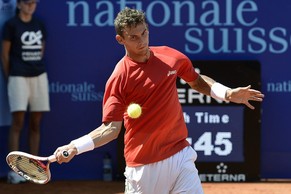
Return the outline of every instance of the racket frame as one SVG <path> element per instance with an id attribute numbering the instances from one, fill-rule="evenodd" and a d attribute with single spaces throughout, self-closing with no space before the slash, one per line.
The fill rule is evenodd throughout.
<path id="1" fill-rule="evenodd" d="M 51 177 L 51 175 L 49 167 L 50 163 L 51 163 L 56 161 L 56 157 L 53 155 L 46 157 L 37 156 L 23 152 L 19 151 L 12 151 L 7 155 L 6 160 L 7 163 L 12 170 L 27 180 L 34 183 L 39 184 L 45 184 L 50 181 Z M 34 160 L 37 162 L 41 162 L 42 163 L 47 162 L 45 166 L 45 168 L 41 167 L 45 170 L 46 176 L 47 174 L 47 179 L 43 180 L 39 180 L 32 178 L 25 173 L 23 172 L 14 165 L 12 164 L 11 159 L 13 157 L 19 157 L 17 156 L 24 157 Z"/>

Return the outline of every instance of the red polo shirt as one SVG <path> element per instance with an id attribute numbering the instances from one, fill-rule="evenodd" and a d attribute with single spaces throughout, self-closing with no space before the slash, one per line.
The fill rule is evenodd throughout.
<path id="1" fill-rule="evenodd" d="M 124 152 L 127 166 L 138 166 L 163 160 L 175 154 L 185 147 L 189 145 L 186 139 L 188 135 L 186 125 L 184 121 L 182 108 L 179 102 L 176 84 L 177 75 L 187 82 L 194 81 L 198 76 L 191 62 L 185 55 L 178 51 L 168 47 L 163 46 L 161 47 L 150 47 L 151 55 L 148 61 L 144 63 L 138 63 L 126 56 L 119 61 L 116 66 L 106 85 L 103 104 L 103 122 L 118 121 L 124 120 L 124 124 L 126 129 L 124 140 L 125 145 Z M 133 102 L 141 105 L 142 109 L 142 115 L 136 119 L 132 119 L 127 115 L 126 110 L 128 105 Z"/>

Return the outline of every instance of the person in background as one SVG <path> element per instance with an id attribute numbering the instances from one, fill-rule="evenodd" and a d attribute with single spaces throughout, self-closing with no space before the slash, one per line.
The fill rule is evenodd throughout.
<path id="1" fill-rule="evenodd" d="M 181 78 L 189 84 L 194 90 L 217 99 L 243 104 L 252 109 L 255 107 L 248 102 L 251 101 L 261 102 L 264 96 L 260 91 L 252 89 L 250 86 L 233 88 L 226 87 L 207 76 L 198 74 L 187 56 L 176 50 L 167 46 L 149 46 L 149 31 L 144 12 L 136 9 L 125 8 L 119 12 L 114 22 L 117 42 L 125 47 L 125 56 L 117 63 L 113 72 L 107 81 L 103 101 L 103 116 L 101 125 L 87 134 L 72 141 L 68 144 L 57 148 L 54 153 L 59 163 L 68 162 L 76 155 L 92 150 L 105 144 L 117 138 L 121 130 L 123 120 L 125 129 L 124 142 L 124 154 L 126 162 L 125 177 L 125 194 L 202 194 L 203 190 L 195 164 L 197 154 L 187 141 L 187 128 L 184 120 L 182 107 L 179 102 L 176 83 L 177 76 Z M 133 102 L 142 106 L 142 113 L 140 117 L 135 119 L 130 117 L 127 112 L 127 107 Z M 64 157 L 63 151 L 68 151 L 69 155 Z"/>
<path id="2" fill-rule="evenodd" d="M 2 60 L 4 73 L 7 79 L 8 87 L 8 95 L 10 110 L 12 114 L 12 122 L 9 133 L 9 151 L 20 150 L 20 137 L 22 129 L 24 126 L 26 112 L 29 112 L 28 131 L 29 132 L 28 139 L 29 151 L 31 154 L 38 155 L 40 140 L 40 129 L 43 112 L 50 111 L 48 87 L 48 80 L 45 66 L 43 58 L 46 36 L 46 31 L 43 23 L 38 19 L 34 15 L 37 5 L 37 0 L 17 0 L 17 6 L 16 15 L 4 24 L 2 40 Z M 11 170 L 8 174 L 7 179 L 9 183 L 17 184 L 26 181 Z"/>

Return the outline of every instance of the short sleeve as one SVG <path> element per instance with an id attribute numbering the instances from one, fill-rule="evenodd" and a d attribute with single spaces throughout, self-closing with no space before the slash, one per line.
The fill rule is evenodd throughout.
<path id="1" fill-rule="evenodd" d="M 103 122 L 118 121 L 122 121 L 125 109 L 124 97 L 122 95 L 123 86 L 122 82 L 121 77 L 114 77 L 117 76 L 113 74 L 108 80 L 106 84 L 104 96 L 103 101 L 103 115 L 102 120 Z"/>
<path id="2" fill-rule="evenodd" d="M 196 72 L 194 67 L 192 63 L 188 57 L 183 54 L 180 54 L 183 56 L 179 59 L 181 60 L 177 63 L 179 67 L 178 68 L 178 76 L 183 79 L 183 80 L 187 82 L 191 82 L 197 79 L 198 77 L 198 73 Z"/>

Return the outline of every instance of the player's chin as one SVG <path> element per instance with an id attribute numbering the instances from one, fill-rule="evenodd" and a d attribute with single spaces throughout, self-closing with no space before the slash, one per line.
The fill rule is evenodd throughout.
<path id="1" fill-rule="evenodd" d="M 147 55 L 148 51 L 148 47 L 143 47 L 139 49 L 138 48 L 138 53 L 141 55 Z"/>

